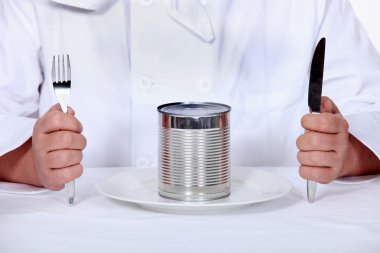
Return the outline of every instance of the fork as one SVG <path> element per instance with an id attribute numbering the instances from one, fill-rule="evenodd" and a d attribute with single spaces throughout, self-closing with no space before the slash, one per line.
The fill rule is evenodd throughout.
<path id="1" fill-rule="evenodd" d="M 62 64 L 61 64 L 59 54 L 57 57 L 57 62 L 55 54 L 53 57 L 52 70 L 51 74 L 52 78 L 54 91 L 63 112 L 67 114 L 68 107 L 68 103 L 70 98 L 71 84 L 71 72 L 70 59 L 67 53 L 67 60 L 65 65 L 65 57 L 66 56 L 62 55 Z M 66 198 L 70 206 L 73 206 L 75 197 L 75 180 L 65 184 Z M 57 65 L 57 70 L 56 68 Z"/>

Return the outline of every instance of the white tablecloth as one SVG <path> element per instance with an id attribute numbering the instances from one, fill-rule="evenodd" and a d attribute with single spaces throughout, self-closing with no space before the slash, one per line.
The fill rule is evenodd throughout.
<path id="1" fill-rule="evenodd" d="M 46 193 L 35 195 L 22 195 L 0 194 L 0 252 L 183 252 L 305 252 L 310 253 L 315 252 L 376 253 L 380 252 L 380 181 L 359 185 L 343 185 L 334 183 L 327 185 L 318 185 L 316 203 L 309 204 L 306 199 L 305 181 L 299 177 L 297 168 L 277 167 L 279 168 L 261 168 L 285 177 L 293 183 L 294 189 L 287 195 L 280 199 L 258 204 L 233 212 L 208 215 L 175 215 L 147 211 L 121 201 L 112 200 L 102 195 L 95 189 L 94 184 L 104 178 L 121 171 L 126 168 L 88 168 L 77 182 L 77 198 L 75 207 L 67 206 L 63 191 Z"/>

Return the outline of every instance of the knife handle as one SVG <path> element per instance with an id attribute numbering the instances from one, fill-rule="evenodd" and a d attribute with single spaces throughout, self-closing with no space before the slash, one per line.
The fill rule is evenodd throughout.
<path id="1" fill-rule="evenodd" d="M 309 180 L 307 180 L 307 198 L 309 203 L 313 203 L 315 199 L 317 184 L 317 182 Z M 312 114 L 321 114 L 318 112 L 313 112 L 311 111 Z"/>
<path id="2" fill-rule="evenodd" d="M 315 181 L 307 180 L 307 195 L 308 201 L 309 203 L 313 203 L 315 198 L 316 192 L 317 183 Z"/>

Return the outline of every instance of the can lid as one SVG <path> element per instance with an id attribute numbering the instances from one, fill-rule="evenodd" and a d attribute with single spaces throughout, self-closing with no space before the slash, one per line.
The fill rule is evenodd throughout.
<path id="1" fill-rule="evenodd" d="M 224 104 L 208 102 L 177 102 L 175 103 L 171 103 L 162 105 L 157 108 L 159 112 L 177 116 L 190 116 L 197 117 L 217 115 L 223 113 L 229 112 L 232 108 L 229 106 Z"/>

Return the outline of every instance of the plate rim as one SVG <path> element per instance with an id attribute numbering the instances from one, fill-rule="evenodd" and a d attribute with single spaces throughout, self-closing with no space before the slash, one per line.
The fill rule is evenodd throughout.
<path id="1" fill-rule="evenodd" d="M 101 184 L 105 183 L 112 178 L 116 177 L 121 175 L 130 173 L 130 171 L 135 170 L 140 172 L 144 170 L 147 171 L 157 169 L 157 167 L 146 168 L 130 167 L 126 167 L 127 170 L 120 172 L 115 173 L 101 180 L 95 184 L 96 189 L 102 194 L 110 198 L 140 206 L 145 207 L 145 206 L 154 207 L 163 207 L 198 208 L 201 210 L 204 208 L 216 208 L 220 207 L 231 208 L 237 208 L 240 206 L 244 206 L 271 201 L 272 200 L 278 199 L 286 195 L 293 190 L 294 187 L 292 183 L 286 178 L 277 174 L 252 167 L 240 167 L 236 166 L 231 168 L 247 169 L 273 176 L 274 176 L 282 180 L 287 186 L 287 190 L 280 193 L 274 196 L 260 199 L 260 200 L 232 202 L 227 203 L 221 202 L 223 199 L 218 200 L 214 201 L 198 202 L 186 202 L 171 200 L 172 202 L 146 201 L 120 197 L 108 193 L 102 189 Z M 231 173 L 231 182 L 240 180 L 233 178 L 233 173 Z M 166 198 L 160 197 L 158 197 L 164 199 Z"/>
<path id="2" fill-rule="evenodd" d="M 6 182 L 2 181 L 0 184 L 14 185 L 15 187 L 20 186 L 26 186 L 32 188 L 31 190 L 5 190 L 0 188 L 0 192 L 1 194 L 20 195 L 35 195 L 45 193 L 51 191 L 48 189 L 43 187 L 39 187 L 32 185 L 20 183 L 12 182 Z"/>
<path id="3" fill-rule="evenodd" d="M 372 175 L 353 176 L 351 177 L 341 177 L 334 180 L 333 183 L 341 185 L 356 185 L 365 184 L 377 181 L 378 180 L 380 180 L 380 174 L 374 174 Z"/>

